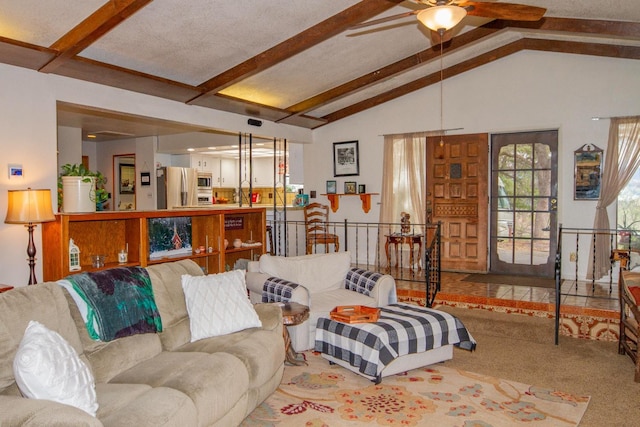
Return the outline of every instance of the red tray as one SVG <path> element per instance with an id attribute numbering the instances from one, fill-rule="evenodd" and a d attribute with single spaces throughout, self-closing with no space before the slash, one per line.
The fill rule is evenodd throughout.
<path id="1" fill-rule="evenodd" d="M 349 306 L 337 306 L 329 313 L 332 320 L 338 321 L 351 324 L 358 323 L 376 322 L 378 320 L 380 312 L 379 308 L 356 305 Z"/>

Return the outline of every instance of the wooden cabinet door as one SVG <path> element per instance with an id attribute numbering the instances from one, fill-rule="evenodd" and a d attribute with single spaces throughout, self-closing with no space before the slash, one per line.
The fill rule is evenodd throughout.
<path id="1" fill-rule="evenodd" d="M 488 175 L 488 134 L 483 134 L 427 137 L 427 159 L 426 163 L 427 185 L 427 217 L 429 222 L 442 222 L 442 246 L 441 265 L 443 269 L 487 272 L 487 242 L 488 195 L 487 191 Z"/>

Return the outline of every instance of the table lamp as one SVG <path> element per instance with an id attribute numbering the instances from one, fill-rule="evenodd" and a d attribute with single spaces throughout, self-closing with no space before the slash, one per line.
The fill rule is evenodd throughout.
<path id="1" fill-rule="evenodd" d="M 36 249 L 33 238 L 33 230 L 38 223 L 46 222 L 55 220 L 51 202 L 51 193 L 49 189 L 33 189 L 29 188 L 25 190 L 8 190 L 8 205 L 5 223 L 10 224 L 24 224 L 28 228 L 29 238 L 27 253 L 29 257 L 30 274 L 29 285 L 36 284 L 35 265 L 35 261 Z"/>

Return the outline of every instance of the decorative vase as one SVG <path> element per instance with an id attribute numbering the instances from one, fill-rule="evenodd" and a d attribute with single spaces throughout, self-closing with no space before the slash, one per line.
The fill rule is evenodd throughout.
<path id="1" fill-rule="evenodd" d="M 242 240 L 238 238 L 235 238 L 233 242 L 233 246 L 236 248 L 238 248 L 242 246 Z"/>
<path id="2" fill-rule="evenodd" d="M 95 177 L 68 176 L 62 176 L 63 196 L 63 212 L 68 213 L 96 212 L 95 189 Z"/>

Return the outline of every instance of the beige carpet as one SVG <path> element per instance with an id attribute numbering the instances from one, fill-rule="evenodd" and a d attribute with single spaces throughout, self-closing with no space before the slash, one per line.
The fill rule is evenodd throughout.
<path id="1" fill-rule="evenodd" d="M 243 427 L 354 426 L 425 426 L 452 427 L 456 426 L 509 427 L 515 425 L 525 425 L 533 427 L 577 426 L 588 405 L 589 397 L 572 395 L 565 392 L 547 389 L 452 368 L 439 364 L 384 378 L 378 385 L 337 365 L 331 365 L 317 353 L 304 352 L 309 366 L 286 367 L 280 387 L 243 422 Z"/>
<path id="2" fill-rule="evenodd" d="M 559 347 L 553 344 L 554 319 L 550 319 L 459 308 L 441 307 L 441 309 L 459 317 L 471 332 L 478 344 L 475 353 L 455 349 L 453 360 L 446 362 L 445 366 L 493 376 L 552 389 L 558 389 L 576 395 L 591 395 L 588 408 L 580 424 L 581 427 L 640 426 L 640 384 L 633 381 L 634 366 L 629 356 L 617 355 L 617 343 L 586 340 L 561 336 Z"/>

